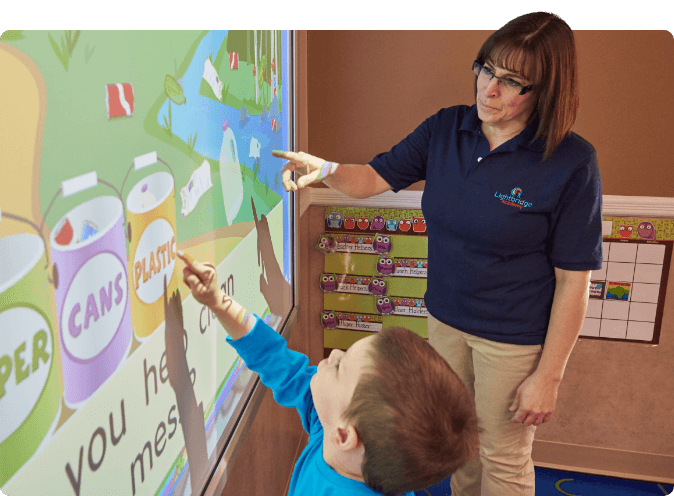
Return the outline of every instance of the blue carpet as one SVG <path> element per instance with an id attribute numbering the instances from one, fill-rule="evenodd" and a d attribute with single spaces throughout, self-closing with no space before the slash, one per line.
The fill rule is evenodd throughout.
<path id="1" fill-rule="evenodd" d="M 536 496 L 558 496 L 562 495 L 571 496 L 662 496 L 674 494 L 673 486 L 664 484 L 652 483 L 570 472 L 553 470 L 535 467 L 536 481 Z M 450 477 L 439 484 L 415 493 L 415 496 L 451 496 Z"/>

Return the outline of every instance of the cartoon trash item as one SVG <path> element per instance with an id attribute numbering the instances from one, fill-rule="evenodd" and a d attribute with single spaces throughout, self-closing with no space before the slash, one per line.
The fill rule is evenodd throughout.
<path id="1" fill-rule="evenodd" d="M 129 116 L 133 115 L 134 105 L 134 97 L 133 88 L 130 83 L 124 83 L 122 84 L 107 84 L 105 87 L 105 98 L 106 110 L 108 119 L 125 116 Z"/>
<path id="2" fill-rule="evenodd" d="M 98 227 L 92 221 L 84 220 L 83 223 L 83 229 L 82 236 L 80 240 L 82 242 L 86 241 L 89 238 L 96 235 L 98 232 Z"/>
<path id="3" fill-rule="evenodd" d="M 222 125 L 223 133 L 223 138 L 219 162 L 222 192 L 225 211 L 228 224 L 231 225 L 239 211 L 243 200 L 243 183 L 235 136 L 232 129 L 227 120 Z"/>
<path id="4" fill-rule="evenodd" d="M 57 234 L 55 237 L 55 242 L 62 246 L 68 246 L 72 242 L 74 235 L 73 229 L 68 218 L 66 217 L 61 226 L 57 226 L 56 230 Z"/>
<path id="5" fill-rule="evenodd" d="M 164 88 L 166 96 L 172 101 L 178 105 L 186 103 L 186 98 L 184 97 L 183 90 L 182 86 L 170 75 L 166 75 L 164 84 Z"/>
<path id="6" fill-rule="evenodd" d="M 148 188 L 148 183 L 146 182 L 141 186 L 140 203 L 140 208 L 146 210 L 157 203 L 157 199 Z"/>

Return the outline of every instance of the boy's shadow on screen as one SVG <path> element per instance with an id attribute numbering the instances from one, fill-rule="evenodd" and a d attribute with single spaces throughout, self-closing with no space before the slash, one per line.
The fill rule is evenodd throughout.
<path id="1" fill-rule="evenodd" d="M 186 360 L 187 334 L 184 329 L 181 297 L 178 289 L 169 297 L 167 287 L 166 275 L 164 281 L 165 339 L 168 380 L 176 395 L 179 418 L 183 433 L 187 455 L 192 495 L 200 494 L 206 479 L 210 465 L 209 460 L 204 420 L 203 402 L 197 405 L 193 384 L 197 374 L 194 368 L 190 370 Z M 278 323 L 290 308 L 291 286 L 285 279 L 275 256 L 269 225 L 266 216 L 262 215 L 258 218 L 254 202 L 251 196 L 251 204 L 257 232 L 257 244 L 258 264 L 261 268 L 260 283 L 260 291 L 267 303 L 273 319 Z M 187 482 L 184 478 L 181 487 Z"/>
<path id="2" fill-rule="evenodd" d="M 178 289 L 168 298 L 166 275 L 164 281 L 165 339 L 167 369 L 169 382 L 175 393 L 179 418 L 185 442 L 190 476 L 192 495 L 200 494 L 209 467 L 207 445 L 204 421 L 203 403 L 197 404 L 193 384 L 196 377 L 196 372 L 194 368 L 190 370 L 187 363 L 186 352 L 188 344 L 186 331 L 184 330 L 181 297 Z"/>

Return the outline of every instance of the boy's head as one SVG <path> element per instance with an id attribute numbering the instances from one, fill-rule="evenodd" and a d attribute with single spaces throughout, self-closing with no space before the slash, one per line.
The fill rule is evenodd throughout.
<path id="1" fill-rule="evenodd" d="M 335 349 L 328 359 L 321 361 L 311 384 L 316 408 L 328 440 L 329 462 L 338 473 L 348 476 L 358 473 L 369 487 L 381 493 L 393 495 L 421 489 L 439 483 L 478 453 L 478 428 L 473 398 L 446 361 L 421 337 L 406 328 L 387 328 L 382 331 L 357 341 L 346 353 Z"/>

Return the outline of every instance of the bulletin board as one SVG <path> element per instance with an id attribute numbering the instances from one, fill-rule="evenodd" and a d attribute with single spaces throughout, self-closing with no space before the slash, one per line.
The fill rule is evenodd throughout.
<path id="1" fill-rule="evenodd" d="M 603 218 L 603 262 L 601 270 L 592 271 L 588 307 L 580 336 L 592 339 L 598 339 L 655 345 L 659 343 L 665 298 L 674 242 L 674 220 L 639 218 Z"/>
<path id="2" fill-rule="evenodd" d="M 423 298 L 426 290 L 428 242 L 422 210 L 325 207 L 324 233 L 317 242 L 317 248 L 325 253 L 325 266 L 318 285 L 324 293 L 324 304 L 320 319 L 324 330 L 324 354 L 326 358 L 334 348 L 345 350 L 354 342 L 385 327 L 396 326 L 407 327 L 428 339 L 427 312 Z M 603 222 L 603 268 L 591 272 L 588 307 L 579 338 L 657 345 L 659 341 L 674 240 L 674 220 L 659 219 L 604 217 Z"/>
<path id="3" fill-rule="evenodd" d="M 347 208 L 325 207 L 325 232 L 317 242 L 317 248 L 325 253 L 325 266 L 317 285 L 324 293 L 324 308 L 320 318 L 324 331 L 324 353 L 327 357 L 333 348 L 346 349 L 357 340 L 385 327 L 400 326 L 408 328 L 427 340 L 427 311 L 425 303 L 428 241 L 422 210 L 363 208 Z"/>
<path id="4" fill-rule="evenodd" d="M 177 250 L 215 265 L 221 288 L 280 332 L 294 306 L 294 215 L 291 195 L 285 194 L 279 179 L 283 161 L 272 157 L 271 149 L 294 149 L 293 124 L 292 40 L 288 31 L 5 31 L 0 38 L 0 69 L 4 86 L 0 99 L 1 173 L 0 190 L 0 487 L 6 495 L 79 495 L 100 493 L 136 496 L 201 494 L 233 431 L 256 377 L 226 341 L 226 332 L 208 308 L 196 302 L 182 279 L 183 262 L 176 258 Z"/>

